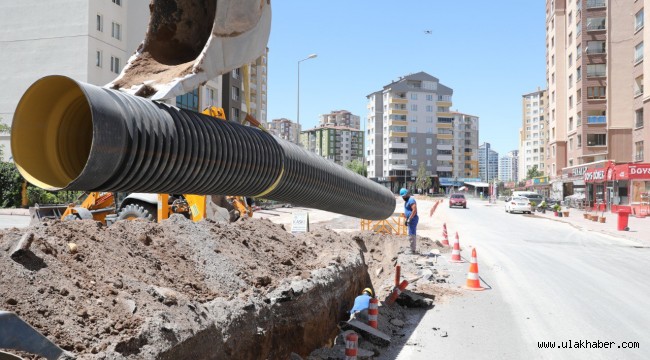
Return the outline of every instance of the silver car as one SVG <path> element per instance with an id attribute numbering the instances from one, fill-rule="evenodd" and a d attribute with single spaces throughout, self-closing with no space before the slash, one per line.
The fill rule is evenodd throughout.
<path id="1" fill-rule="evenodd" d="M 508 213 L 512 213 L 517 212 L 526 213 L 530 214 L 532 211 L 532 207 L 530 201 L 527 197 L 520 196 L 516 196 L 506 200 L 505 207 L 505 211 Z"/>

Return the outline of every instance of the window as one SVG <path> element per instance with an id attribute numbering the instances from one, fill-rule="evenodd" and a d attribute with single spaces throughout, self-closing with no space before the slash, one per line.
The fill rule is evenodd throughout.
<path id="1" fill-rule="evenodd" d="M 417 93 L 411 93 L 410 97 L 412 101 L 413 100 L 417 100 L 418 98 Z"/>
<path id="2" fill-rule="evenodd" d="M 412 144 L 416 144 L 416 139 L 415 137 L 411 137 L 410 139 L 410 143 Z"/>
<path id="3" fill-rule="evenodd" d="M 121 25 L 117 23 L 113 22 L 112 23 L 112 37 L 118 40 L 121 40 Z"/>
<path id="4" fill-rule="evenodd" d="M 240 90 L 238 87 L 234 86 L 232 86 L 231 89 L 231 96 L 233 100 L 238 101 L 240 97 Z"/>
<path id="5" fill-rule="evenodd" d="M 569 75 L 568 80 L 568 88 L 572 88 L 573 86 L 573 75 Z"/>
<path id="6" fill-rule="evenodd" d="M 640 11 L 635 14 L 635 31 L 639 31 L 644 25 L 644 9 L 641 9 Z"/>
<path id="7" fill-rule="evenodd" d="M 433 95 L 431 94 L 426 94 L 426 100 L 429 101 L 433 101 Z"/>
<path id="8" fill-rule="evenodd" d="M 640 42 L 639 44 L 635 46 L 634 58 L 634 62 L 637 63 L 643 60 L 643 42 Z"/>
<path id="9" fill-rule="evenodd" d="M 433 150 L 431 149 L 426 149 L 426 155 L 433 155 Z"/>
<path id="10" fill-rule="evenodd" d="M 120 73 L 120 59 L 114 56 L 111 56 L 111 72 L 118 74 Z"/>
<path id="11" fill-rule="evenodd" d="M 97 14 L 96 19 L 96 30 L 102 32 L 103 32 L 103 15 L 99 14 Z"/>
<path id="12" fill-rule="evenodd" d="M 554 84 L 555 84 L 555 73 L 552 73 L 551 76 L 551 83 Z"/>
<path id="13" fill-rule="evenodd" d="M 240 117 L 240 109 L 236 108 L 232 107 L 234 108 L 231 108 L 231 119 L 238 122 Z"/>
<path id="14" fill-rule="evenodd" d="M 411 116 L 410 118 L 410 122 L 415 123 L 417 123 L 417 116 Z"/>
<path id="15" fill-rule="evenodd" d="M 573 96 L 569 96 L 568 101 L 569 109 L 572 109 L 573 107 Z"/>
<path id="16" fill-rule="evenodd" d="M 587 77 L 605 77 L 606 75 L 606 64 L 588 64 L 587 67 Z"/>
<path id="17" fill-rule="evenodd" d="M 579 45 L 576 48 L 576 60 L 581 58 L 582 52 L 582 48 L 581 44 L 577 44 Z"/>
<path id="18" fill-rule="evenodd" d="M 634 88 L 634 95 L 635 97 L 639 96 L 643 94 L 643 76 L 644 75 L 640 76 L 635 79 Z"/>
<path id="19" fill-rule="evenodd" d="M 576 37 L 581 34 L 582 28 L 581 23 L 579 20 L 576 25 Z M 578 16 L 580 15 L 579 13 Z"/>
<path id="20" fill-rule="evenodd" d="M 568 65 L 569 67 L 573 66 L 573 58 L 572 54 L 569 54 L 568 59 Z"/>
<path id="21" fill-rule="evenodd" d="M 572 131 L 573 129 L 574 122 L 573 117 L 569 117 L 569 131 Z"/>
<path id="22" fill-rule="evenodd" d="M 119 6 L 121 6 L 122 0 L 112 0 L 112 2 Z"/>
<path id="23" fill-rule="evenodd" d="M 417 155 L 417 148 L 412 148 L 411 151 L 411 155 Z"/>
<path id="24" fill-rule="evenodd" d="M 431 143 L 432 145 L 432 141 L 433 139 L 428 137 L 427 139 L 426 137 L 426 144 L 430 145 Z"/>
<path id="25" fill-rule="evenodd" d="M 97 50 L 96 53 L 96 66 L 101 68 L 102 67 L 102 63 L 103 59 L 102 52 L 101 50 Z"/>
<path id="26" fill-rule="evenodd" d="M 568 38 L 568 44 L 569 46 L 572 45 L 573 41 L 573 33 L 569 33 Z"/>
<path id="27" fill-rule="evenodd" d="M 604 54 L 606 51 L 606 42 L 604 41 L 587 41 L 587 45 L 586 52 L 588 54 Z"/>
<path id="28" fill-rule="evenodd" d="M 176 105 L 178 108 L 195 111 L 198 111 L 199 106 L 198 101 L 198 88 L 193 91 L 176 97 Z"/>
<path id="29" fill-rule="evenodd" d="M 241 78 L 241 72 L 240 68 L 235 68 L 237 69 L 232 70 L 232 76 L 234 79 L 238 79 Z"/>
<path id="30" fill-rule="evenodd" d="M 426 111 L 429 112 L 433 112 L 433 106 L 429 105 L 426 106 Z"/>
<path id="31" fill-rule="evenodd" d="M 576 127 L 581 126 L 581 112 L 578 112 L 576 118 Z"/>
<path id="32" fill-rule="evenodd" d="M 417 105 L 415 104 L 411 104 L 411 110 L 413 111 L 417 111 Z"/>
<path id="33" fill-rule="evenodd" d="M 426 118 L 426 122 L 429 123 L 433 123 L 433 116 L 427 116 Z"/>
<path id="34" fill-rule="evenodd" d="M 582 146 L 582 145 L 581 141 L 582 137 L 581 135 L 577 135 L 577 148 L 581 148 Z"/>
<path id="35" fill-rule="evenodd" d="M 573 150 L 573 137 L 572 137 L 570 138 L 569 139 L 569 150 Z"/>
<path id="36" fill-rule="evenodd" d="M 571 11 L 568 15 L 568 23 L 569 25 L 572 24 L 573 17 L 573 13 Z"/>
<path id="37" fill-rule="evenodd" d="M 639 142 L 635 142 L 635 161 L 644 161 L 644 141 L 637 141 Z"/>
<path id="38" fill-rule="evenodd" d="M 635 111 L 635 127 L 638 128 L 642 127 L 644 126 L 644 122 L 643 115 L 644 115 L 643 108 L 641 108 Z"/>
<path id="39" fill-rule="evenodd" d="M 582 70 L 581 66 L 578 66 L 576 70 L 576 81 L 580 81 L 582 77 L 581 70 Z"/>
<path id="40" fill-rule="evenodd" d="M 410 126 L 409 129 L 409 131 L 413 133 L 417 133 L 418 132 L 417 130 L 417 126 Z"/>
<path id="41" fill-rule="evenodd" d="M 411 160 L 411 165 L 413 166 L 417 166 L 417 160 Z"/>
<path id="42" fill-rule="evenodd" d="M 576 103 L 579 104 L 581 103 L 582 99 L 581 89 L 578 89 L 576 92 Z"/>
<path id="43" fill-rule="evenodd" d="M 606 134 L 587 134 L 587 146 L 606 146 Z"/>
<path id="44" fill-rule="evenodd" d="M 594 18 L 587 18 L 587 31 L 594 31 L 605 30 L 606 18 L 604 17 L 596 17 Z"/>
<path id="45" fill-rule="evenodd" d="M 597 86 L 599 87 L 588 87 L 587 90 L 587 98 L 590 99 L 603 99 L 607 98 L 605 93 L 606 87 L 602 86 Z"/>

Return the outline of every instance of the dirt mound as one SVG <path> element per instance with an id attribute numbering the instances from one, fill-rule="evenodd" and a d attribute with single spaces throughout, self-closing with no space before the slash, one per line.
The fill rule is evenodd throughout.
<path id="1" fill-rule="evenodd" d="M 19 315 L 61 347 L 87 358 L 190 358 L 201 359 L 223 354 L 223 358 L 283 358 L 292 351 L 305 355 L 333 338 L 337 331 L 336 324 L 344 317 L 359 289 L 369 285 L 369 279 L 357 244 L 347 236 L 316 228 L 310 234 L 294 236 L 267 220 L 254 220 L 230 224 L 221 224 L 208 221 L 192 223 L 179 215 L 159 224 L 141 221 L 123 222 L 107 227 L 93 221 L 51 222 L 24 229 L 11 229 L 0 233 L 0 306 Z M 10 251 L 26 231 L 35 235 L 28 253 L 16 259 L 10 259 Z"/>

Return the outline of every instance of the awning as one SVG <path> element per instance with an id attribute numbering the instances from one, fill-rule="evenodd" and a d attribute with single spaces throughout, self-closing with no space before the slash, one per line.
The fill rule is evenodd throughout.
<path id="1" fill-rule="evenodd" d="M 489 183 L 483 182 L 465 182 L 465 184 L 474 187 L 489 187 L 490 185 Z"/>
<path id="2" fill-rule="evenodd" d="M 458 190 L 461 191 L 467 190 L 467 187 L 465 186 L 460 187 Z"/>

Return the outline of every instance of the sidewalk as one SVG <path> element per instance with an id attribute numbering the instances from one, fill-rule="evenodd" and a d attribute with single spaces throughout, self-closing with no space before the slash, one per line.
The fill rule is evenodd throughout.
<path id="1" fill-rule="evenodd" d="M 553 220 L 571 224 L 581 229 L 598 232 L 616 237 L 634 241 L 643 246 L 650 246 L 650 217 L 642 218 L 629 217 L 628 226 L 630 231 L 617 231 L 618 214 L 609 212 L 605 212 L 606 223 L 595 222 L 584 218 L 584 211 L 575 209 L 569 209 L 570 215 L 568 218 L 564 217 L 555 217 L 553 211 L 548 211 L 544 214 L 535 211 L 534 215 L 538 217 L 544 217 Z"/>
<path id="2" fill-rule="evenodd" d="M 0 215 L 14 215 L 29 216 L 29 211 L 28 209 L 16 208 L 0 208 Z"/>

